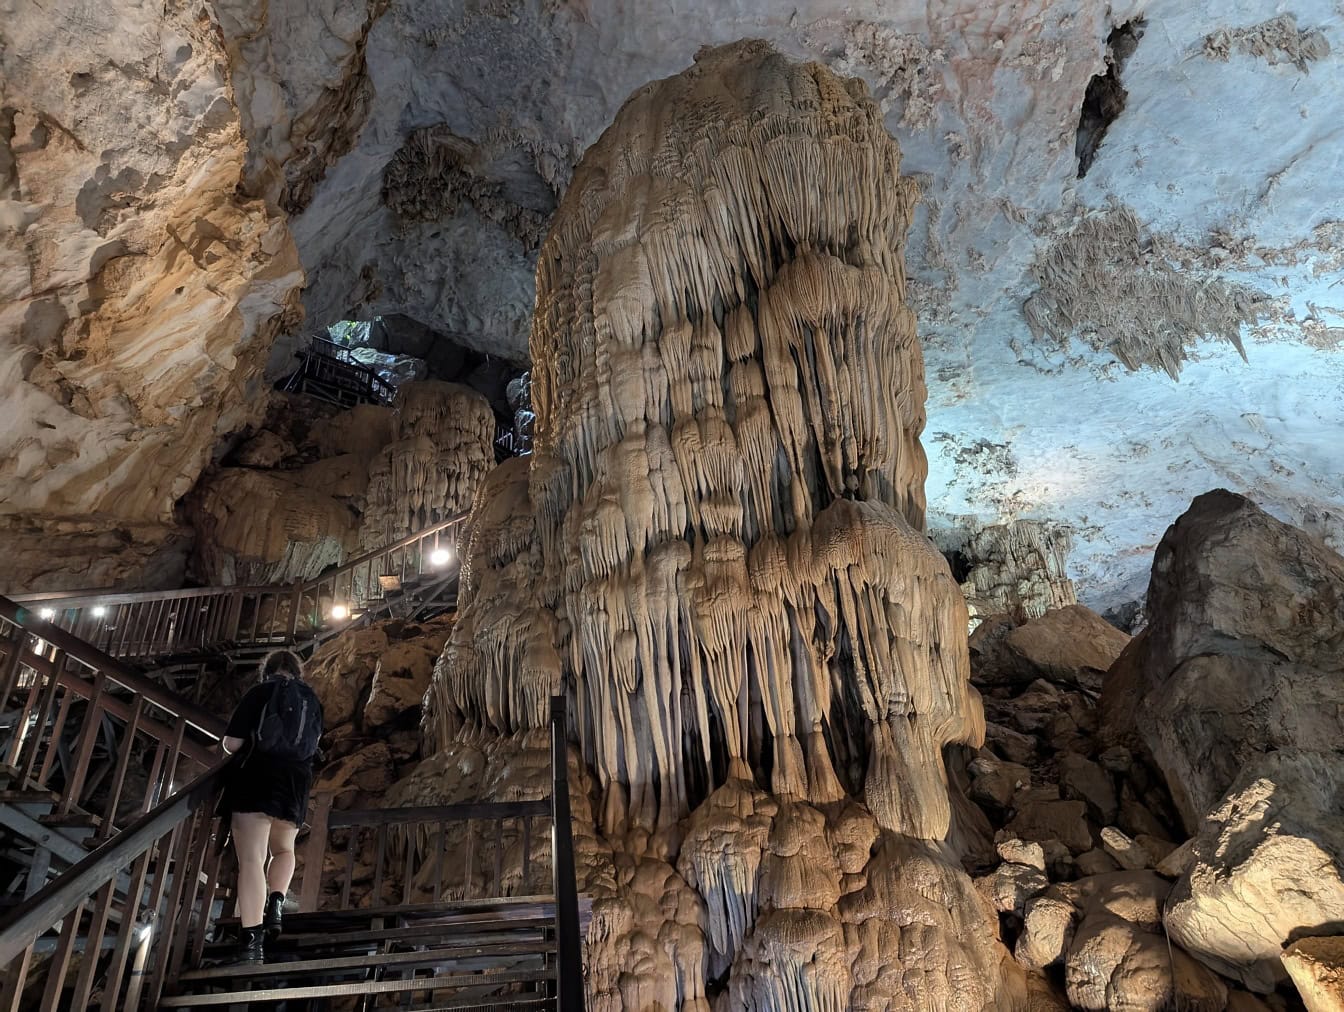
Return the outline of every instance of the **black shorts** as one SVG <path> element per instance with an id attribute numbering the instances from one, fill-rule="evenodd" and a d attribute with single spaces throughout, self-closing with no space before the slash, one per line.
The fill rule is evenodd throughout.
<path id="1" fill-rule="evenodd" d="M 313 778 L 312 761 L 280 759 L 254 751 L 239 764 L 230 769 L 218 808 L 219 813 L 226 818 L 235 813 L 260 813 L 301 827 L 306 819 Z"/>

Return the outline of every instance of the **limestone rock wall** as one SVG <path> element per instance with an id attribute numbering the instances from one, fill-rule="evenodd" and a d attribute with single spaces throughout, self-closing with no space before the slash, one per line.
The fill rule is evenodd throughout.
<path id="1" fill-rule="evenodd" d="M 5 223 L 0 240 L 0 503 L 7 532 L 42 520 L 57 545 L 64 524 L 96 517 L 102 531 L 128 530 L 143 524 L 172 525 L 174 503 L 191 488 L 220 437 L 258 419 L 264 399 L 252 399 L 275 332 L 297 322 L 301 269 L 283 214 L 238 190 L 247 152 L 217 26 L 206 9 L 175 3 L 150 8 L 115 2 L 96 6 L 57 3 L 7 17 L 0 69 L 0 201 Z"/>

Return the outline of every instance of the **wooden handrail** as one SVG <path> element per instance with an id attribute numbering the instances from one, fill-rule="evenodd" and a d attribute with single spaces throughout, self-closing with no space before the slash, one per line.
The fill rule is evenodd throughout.
<path id="1" fill-rule="evenodd" d="M 386 599 L 381 576 L 421 576 L 433 568 L 430 558 L 444 532 L 462 523 L 468 514 L 464 512 L 432 524 L 401 539 L 363 553 L 312 579 L 277 585 L 223 586 L 147 592 L 49 592 L 19 595 L 9 600 L 52 617 L 67 633 L 97 641 L 110 655 L 146 659 L 239 645 L 275 646 L 320 642 L 323 632 L 344 629 L 347 619 L 334 619 L 320 603 L 325 600 L 369 613 L 369 608 Z"/>
<path id="2" fill-rule="evenodd" d="M 466 520 L 470 516 L 469 511 L 464 511 L 409 535 L 400 540 L 369 551 L 353 558 L 333 569 L 300 585 L 299 589 L 306 592 L 331 582 L 336 578 L 352 571 L 359 566 L 378 559 L 400 549 L 408 547 L 421 540 L 439 533 Z"/>
<path id="3" fill-rule="evenodd" d="M 332 811 L 328 817 L 328 827 L 332 829 L 355 826 L 377 826 L 425 822 L 458 822 L 476 819 L 497 819 L 551 816 L 552 812 L 550 803 L 543 799 L 529 801 L 464 803 L 442 806 L 428 806 Z"/>

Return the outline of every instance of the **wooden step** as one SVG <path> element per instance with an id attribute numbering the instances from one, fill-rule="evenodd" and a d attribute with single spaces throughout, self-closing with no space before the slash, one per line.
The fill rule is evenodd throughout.
<path id="1" fill-rule="evenodd" d="M 264 1003 L 313 998 L 472 989 L 493 991 L 512 984 L 544 984 L 555 980 L 554 970 L 539 969 L 473 973 L 451 973 L 401 980 L 384 980 L 242 989 L 217 993 L 164 996 L 160 1002 L 160 1008 L 193 1008 L 203 1006 Z M 512 996 L 501 996 L 501 1003 Z M 485 1004 L 477 997 L 476 1004 Z"/>
<path id="2" fill-rule="evenodd" d="M 537 939 L 554 927 L 554 920 L 550 916 L 531 919 L 514 918 L 438 924 L 418 922 L 412 926 L 397 926 L 339 933 L 324 931 L 305 933 L 284 932 L 277 941 L 267 943 L 267 950 L 275 953 L 293 950 L 314 951 L 352 947 L 382 942 L 432 944 L 441 943 L 472 944 L 506 940 L 523 942 Z M 205 950 L 212 955 L 236 945 L 236 941 L 209 942 Z"/>
<path id="3" fill-rule="evenodd" d="M 336 910 L 302 911 L 284 914 L 285 931 L 337 930 L 375 920 L 404 919 L 410 921 L 439 923 L 460 922 L 476 916 L 496 919 L 550 917 L 554 916 L 554 898 L 548 895 L 523 895 L 525 896 L 454 900 L 443 900 L 438 903 L 406 904 Z M 217 924 L 222 927 L 237 927 L 237 917 L 220 919 Z"/>
<path id="4" fill-rule="evenodd" d="M 398 967 L 402 969 L 437 966 L 469 960 L 492 959 L 530 960 L 554 953 L 554 944 L 539 940 L 531 942 L 506 941 L 486 944 L 420 949 L 388 953 L 367 952 L 363 955 L 270 962 L 263 965 L 230 965 L 187 971 L 178 978 L 185 983 L 241 977 L 267 978 L 316 975 L 338 971 L 360 970 L 377 967 Z"/>

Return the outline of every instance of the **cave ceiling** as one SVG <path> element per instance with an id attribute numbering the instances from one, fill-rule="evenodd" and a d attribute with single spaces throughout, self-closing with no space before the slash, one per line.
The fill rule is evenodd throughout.
<path id="1" fill-rule="evenodd" d="M 1344 546 L 1341 427 L 1344 417 L 1344 133 L 1337 103 L 1344 81 L 1344 6 L 1330 0 L 1189 2 L 1181 0 L 929 0 L 925 3 L 729 0 L 635 3 L 618 0 L 276 0 L 270 4 L 219 0 L 210 5 L 227 56 L 237 128 L 247 145 L 240 190 L 284 214 L 307 281 L 302 297 L 308 326 L 399 312 L 469 347 L 525 364 L 537 248 L 574 165 L 637 88 L 685 68 L 700 48 L 750 36 L 868 82 L 922 192 L 906 254 L 928 378 L 928 497 L 931 527 L 1035 518 L 1073 530 L 1072 572 L 1082 600 L 1102 608 L 1139 595 L 1156 540 L 1196 493 L 1221 485 L 1250 495 L 1271 511 Z M 284 325 L 271 365 L 287 361 L 303 329 Z"/>

